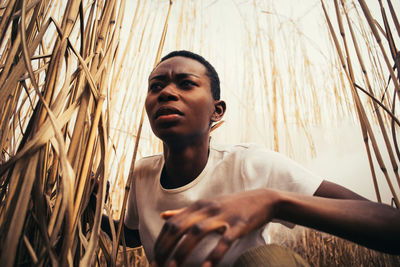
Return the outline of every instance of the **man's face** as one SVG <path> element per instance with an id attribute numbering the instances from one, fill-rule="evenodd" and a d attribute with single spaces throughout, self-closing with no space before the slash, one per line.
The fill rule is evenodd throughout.
<path id="1" fill-rule="evenodd" d="M 164 141 L 173 140 L 184 138 L 195 138 L 208 133 L 212 116 L 215 109 L 214 104 L 215 102 L 212 96 L 210 86 L 210 81 L 206 73 L 206 69 L 202 64 L 195 60 L 189 58 L 177 56 L 168 59 L 159 64 L 149 77 L 149 85 L 145 105 L 146 111 L 153 131 L 158 137 Z"/>

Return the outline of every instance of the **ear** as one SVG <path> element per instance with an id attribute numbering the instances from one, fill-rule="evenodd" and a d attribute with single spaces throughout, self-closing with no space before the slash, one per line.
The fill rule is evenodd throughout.
<path id="1" fill-rule="evenodd" d="M 226 103 L 222 100 L 216 100 L 214 104 L 215 109 L 213 115 L 212 113 L 211 122 L 217 122 L 221 120 L 226 110 Z"/>

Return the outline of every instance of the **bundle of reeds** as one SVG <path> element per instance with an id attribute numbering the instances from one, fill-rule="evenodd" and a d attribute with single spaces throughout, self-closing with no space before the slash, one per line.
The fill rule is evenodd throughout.
<path id="1" fill-rule="evenodd" d="M 148 2 L 137 1 L 135 14 L 131 23 L 131 32 L 125 47 L 120 47 L 121 24 L 124 20 L 125 1 L 25 1 L 11 0 L 2 4 L 0 25 L 1 43 L 0 104 L 3 110 L 1 117 L 0 141 L 2 152 L 0 166 L 0 246 L 2 266 L 34 264 L 39 265 L 75 265 L 90 266 L 97 259 L 99 264 L 103 259 L 106 265 L 116 265 L 121 259 L 117 259 L 122 221 L 116 230 L 111 223 L 113 236 L 111 243 L 100 229 L 101 215 L 105 210 L 111 220 L 119 215 L 122 219 L 124 212 L 119 212 L 114 217 L 110 202 L 106 205 L 106 183 L 116 158 L 113 153 L 119 145 L 120 132 L 113 130 L 114 124 L 119 125 L 121 116 L 112 121 L 112 113 L 121 98 L 119 86 L 128 88 L 129 78 L 137 64 L 131 64 L 130 52 L 137 48 L 133 43 L 133 30 Z M 131 162 L 130 169 L 134 167 L 144 115 L 141 102 L 129 103 L 129 107 L 142 112 L 141 119 L 135 122 L 136 143 L 134 150 L 125 149 L 125 159 Z M 124 161 L 118 161 L 117 181 L 124 181 L 117 189 L 114 182 L 112 193 L 123 199 L 122 209 L 118 204 L 117 210 L 125 210 L 131 177 L 125 188 L 124 169 Z M 159 61 L 164 43 L 172 1 L 169 1 L 169 7 L 155 60 Z M 134 262 L 138 263 L 141 254 L 133 251 Z M 124 252 L 123 263 L 130 261 Z M 131 90 L 124 90 L 124 94 L 131 94 Z M 120 147 L 124 147 L 128 141 L 124 140 Z"/>
<path id="2" fill-rule="evenodd" d="M 400 73 L 399 69 L 400 59 L 400 53 L 396 46 L 400 36 L 400 26 L 397 15 L 390 0 L 386 1 L 386 7 L 380 0 L 379 2 L 383 25 L 378 24 L 378 19 L 373 17 L 367 4 L 364 0 L 354 1 L 334 0 L 334 8 L 337 22 L 336 31 L 323 1 L 321 1 L 328 27 L 334 43 L 341 68 L 347 79 L 351 91 L 355 109 L 357 112 L 368 157 L 377 199 L 381 203 L 381 198 L 375 171 L 374 163 L 372 159 L 371 145 L 376 159 L 390 189 L 396 207 L 400 208 L 400 204 L 397 192 L 400 188 L 400 179 L 398 171 L 398 163 L 400 159 L 400 153 L 396 134 L 396 130 L 400 125 L 397 113 L 395 109 L 397 100 L 400 99 Z M 379 147 L 370 120 L 378 122 L 379 128 L 384 140 L 385 147 Z M 386 150 L 390 159 L 390 163 L 397 186 L 394 185 L 382 156 L 382 150 Z M 371 105 L 374 112 L 368 116 L 365 105 Z M 360 94 L 368 96 L 363 98 Z M 391 133 L 391 141 L 388 133 Z"/>
<path id="3" fill-rule="evenodd" d="M 246 36 L 238 46 L 244 48 L 239 53 L 229 54 L 229 49 L 217 47 L 224 30 L 212 24 L 213 7 L 221 3 L 202 1 L 176 1 L 171 20 L 173 36 L 165 37 L 172 1 L 136 1 L 133 16 L 123 16 L 125 1 L 6 0 L 0 4 L 0 147 L 0 262 L 5 266 L 32 264 L 49 265 L 93 264 L 96 251 L 108 265 L 117 263 L 118 245 L 121 228 L 113 230 L 112 242 L 108 243 L 100 231 L 99 218 L 104 209 L 110 218 L 123 218 L 131 176 L 136 156 L 160 151 L 160 144 L 143 121 L 143 104 L 147 75 L 160 56 L 165 42 L 165 51 L 185 49 L 200 53 L 216 65 L 221 76 L 224 97 L 229 103 L 227 123 L 216 132 L 227 142 L 259 142 L 296 158 L 311 157 L 317 153 L 310 127 L 336 123 L 346 116 L 352 119 L 354 110 L 358 115 L 373 176 L 375 172 L 370 143 L 397 204 L 396 183 L 400 185 L 397 166 L 400 155 L 396 139 L 396 128 L 399 122 L 395 106 L 399 89 L 399 53 L 396 47 L 400 30 L 398 18 L 390 0 L 385 4 L 380 1 L 383 24 L 372 18 L 364 1 L 336 1 L 326 8 L 326 17 L 336 52 L 335 59 L 342 70 L 337 72 L 333 63 L 325 74 L 312 64 L 302 35 L 294 21 L 289 21 L 289 31 L 283 31 L 284 19 L 273 13 L 274 1 L 232 2 L 237 8 Z M 131 19 L 129 36 L 124 48 L 119 43 L 120 30 L 127 17 Z M 389 153 L 395 179 L 391 178 L 380 153 L 384 148 Z M 377 122 L 385 141 L 385 148 L 378 146 L 372 130 Z M 110 197 L 105 205 L 107 179 L 111 180 Z M 134 263 L 142 262 L 143 254 L 136 253 Z M 377 179 L 373 178 L 379 201 L 380 197 Z M 250 118 L 254 120 L 251 127 L 244 127 Z M 331 26 L 333 15 L 339 26 Z M 293 43 L 299 44 L 300 50 L 294 49 Z M 124 257 L 124 264 L 132 261 Z M 138 146 L 140 135 L 142 146 Z"/>
<path id="4" fill-rule="evenodd" d="M 31 1 L 10 0 L 1 2 L 0 39 L 0 105 L 1 109 L 0 130 L 1 163 L 0 168 L 0 261 L 2 266 L 34 264 L 40 266 L 54 266 L 79 264 L 86 267 L 93 263 L 98 246 L 101 214 L 104 206 L 107 157 L 109 135 L 108 122 L 109 112 L 106 97 L 115 85 L 110 69 L 121 67 L 114 62 L 117 56 L 120 29 L 124 11 L 125 1 L 60 1 L 55 0 Z M 98 192 L 91 198 L 95 186 Z M 105 254 L 110 254 L 107 249 L 102 249 Z"/>

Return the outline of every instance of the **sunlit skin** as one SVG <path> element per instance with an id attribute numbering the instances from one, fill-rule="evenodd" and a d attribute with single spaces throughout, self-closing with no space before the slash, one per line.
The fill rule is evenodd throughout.
<path id="1" fill-rule="evenodd" d="M 183 209 L 168 211 L 160 214 L 166 221 L 154 246 L 155 258 L 153 266 L 163 266 L 176 246 L 170 266 L 181 265 L 202 238 L 212 232 L 219 232 L 221 236 L 220 241 L 203 262 L 203 266 L 213 266 L 219 262 L 235 240 L 258 228 L 274 219 L 280 219 L 331 233 L 370 247 L 392 253 L 399 253 L 400 231 L 400 216 L 398 211 L 388 206 L 368 201 L 351 191 L 334 183 L 324 181 L 313 196 L 306 196 L 264 188 L 230 195 L 218 196 L 212 199 L 200 200 Z M 226 108 L 224 102 L 213 99 L 210 88 L 210 82 L 204 66 L 195 60 L 177 56 L 164 61 L 157 66 L 149 77 L 149 86 L 146 102 L 146 109 L 153 132 L 164 142 L 165 174 L 163 186 L 174 188 L 184 185 L 194 180 L 205 167 L 208 157 L 210 125 L 222 119 Z M 185 233 L 185 239 L 177 245 Z"/>
<path id="2" fill-rule="evenodd" d="M 170 187 L 182 186 L 197 177 L 207 163 L 208 153 L 209 133 L 211 124 L 220 120 L 225 112 L 225 105 L 223 101 L 213 99 L 210 87 L 210 81 L 206 73 L 206 68 L 200 63 L 195 60 L 183 57 L 174 57 L 164 61 L 155 68 L 149 77 L 148 91 L 145 103 L 146 111 L 154 134 L 163 141 L 166 172 L 170 178 L 174 176 L 175 180 L 167 180 Z"/>

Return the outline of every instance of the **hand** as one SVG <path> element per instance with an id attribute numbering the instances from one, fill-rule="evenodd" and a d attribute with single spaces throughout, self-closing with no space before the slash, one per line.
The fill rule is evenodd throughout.
<path id="1" fill-rule="evenodd" d="M 96 178 L 94 173 L 91 173 L 90 184 L 91 189 L 91 193 L 89 199 L 88 207 L 94 212 L 96 209 L 96 200 L 98 192 L 99 185 L 99 181 L 100 182 L 98 178 Z M 106 188 L 106 193 L 104 201 L 104 203 L 106 203 L 109 195 L 110 184 L 108 180 L 107 179 Z"/>
<path id="2" fill-rule="evenodd" d="M 170 266 L 179 265 L 183 264 L 189 254 L 202 239 L 207 235 L 214 232 L 220 233 L 221 237 L 216 246 L 205 260 L 203 266 L 209 266 L 216 265 L 222 258 L 235 240 L 260 227 L 274 218 L 274 208 L 279 196 L 276 191 L 265 189 L 259 189 L 230 195 L 220 196 L 207 200 L 201 200 L 184 209 L 171 211 L 167 211 L 161 214 L 162 218 L 167 219 L 159 235 L 154 247 L 156 263 L 152 265 L 163 266 L 175 247 L 183 236 L 186 235 L 182 241 L 176 249 L 171 261 Z"/>

